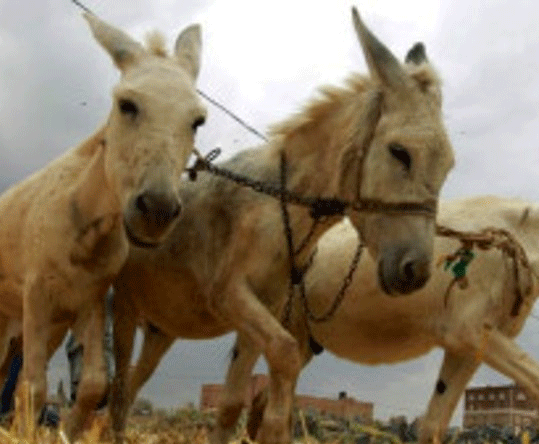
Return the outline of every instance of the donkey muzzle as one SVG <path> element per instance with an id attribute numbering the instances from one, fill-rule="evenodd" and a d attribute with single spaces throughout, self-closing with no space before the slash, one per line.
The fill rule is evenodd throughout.
<path id="1" fill-rule="evenodd" d="M 181 203 L 179 198 L 175 194 L 151 190 L 145 190 L 132 198 L 130 202 L 124 219 L 126 229 L 130 242 L 135 245 L 158 245 L 170 231 L 181 214 Z"/>
<path id="2" fill-rule="evenodd" d="M 408 294 L 423 287 L 430 277 L 430 267 L 431 259 L 429 255 L 417 249 L 395 248 L 383 250 L 378 266 L 378 276 L 380 286 L 385 293 L 389 295 L 400 295 Z"/>

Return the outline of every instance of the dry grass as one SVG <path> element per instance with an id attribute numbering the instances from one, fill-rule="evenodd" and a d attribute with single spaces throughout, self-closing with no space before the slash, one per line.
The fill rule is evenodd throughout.
<path id="1" fill-rule="evenodd" d="M 166 416 L 158 415 L 142 418 L 131 418 L 126 433 L 126 444 L 209 444 L 207 428 L 199 421 L 193 421 L 188 415 L 182 414 L 175 416 Z M 57 430 L 44 427 L 36 427 L 34 420 L 35 416 L 35 411 L 32 401 L 31 391 L 28 385 L 24 385 L 22 389 L 23 399 L 16 398 L 16 409 L 10 425 L 6 427 L 0 427 L 0 444 L 70 444 L 62 429 L 62 424 Z M 110 432 L 110 421 L 107 415 L 102 414 L 94 417 L 89 428 L 78 442 L 80 444 L 112 444 L 112 438 Z M 300 419 L 303 431 L 303 438 L 297 442 L 303 444 L 320 444 L 317 440 L 308 434 L 303 414 L 300 413 Z M 229 444 L 255 444 L 244 435 Z M 330 444 L 339 444 L 345 441 L 344 437 L 333 440 Z M 395 437 L 394 443 L 400 443 Z M 375 437 L 376 433 L 371 434 Z"/>

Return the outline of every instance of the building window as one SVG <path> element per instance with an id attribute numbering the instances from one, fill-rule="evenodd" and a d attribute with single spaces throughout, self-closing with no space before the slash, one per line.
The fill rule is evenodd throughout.
<path id="1" fill-rule="evenodd" d="M 469 394 L 468 399 L 470 401 L 474 401 L 474 396 L 473 394 Z"/>
<path id="2" fill-rule="evenodd" d="M 527 399 L 525 394 L 523 392 L 519 392 L 516 397 L 517 400 L 521 401 L 525 401 Z"/>
<path id="3" fill-rule="evenodd" d="M 493 400 L 495 399 L 495 395 L 494 393 L 490 393 L 489 396 L 489 400 Z"/>
<path id="4" fill-rule="evenodd" d="M 499 393 L 499 398 L 500 400 L 504 400 L 505 398 L 505 394 L 502 392 Z"/>
<path id="5" fill-rule="evenodd" d="M 477 399 L 480 401 L 482 401 L 484 399 L 483 394 L 479 394 Z"/>

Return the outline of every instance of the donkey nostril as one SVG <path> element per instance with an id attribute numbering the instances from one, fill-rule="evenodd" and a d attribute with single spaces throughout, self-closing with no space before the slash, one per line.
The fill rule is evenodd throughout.
<path id="1" fill-rule="evenodd" d="M 414 262 L 412 261 L 408 261 L 403 264 L 402 269 L 403 276 L 405 281 L 409 282 L 414 280 L 415 278 L 415 271 Z"/>
<path id="2" fill-rule="evenodd" d="M 178 203 L 173 206 L 173 211 L 172 209 L 171 216 L 172 218 L 176 218 L 180 215 L 181 209 L 181 205 Z"/>
<path id="3" fill-rule="evenodd" d="M 145 194 L 140 194 L 136 199 L 135 204 L 137 208 L 138 209 L 144 214 L 146 214 L 149 210 L 149 204 L 148 200 L 149 198 L 150 197 Z"/>

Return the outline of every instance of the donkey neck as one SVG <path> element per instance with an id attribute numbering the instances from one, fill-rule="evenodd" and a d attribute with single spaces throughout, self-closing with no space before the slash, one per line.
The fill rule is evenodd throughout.
<path id="1" fill-rule="evenodd" d="M 280 164 L 282 157 L 286 163 L 287 173 L 287 189 L 301 196 L 320 197 L 335 197 L 337 190 L 335 184 L 335 177 L 337 173 L 337 163 L 338 153 L 332 152 L 334 147 L 334 137 L 326 122 L 313 123 L 304 126 L 301 131 L 276 140 L 272 147 L 275 164 Z"/>
<path id="2" fill-rule="evenodd" d="M 343 156 L 350 151 L 358 124 L 358 117 L 361 113 L 362 100 L 355 88 L 326 91 L 327 96 L 315 102 L 301 115 L 282 125 L 276 129 L 276 136 L 271 147 L 274 163 L 279 164 L 283 153 L 287 168 L 287 189 L 293 193 L 307 197 L 340 198 L 345 200 L 348 196 L 341 195 Z M 309 213 L 310 209 L 290 205 L 291 228 L 296 235 L 295 242 L 301 241 L 310 228 L 312 223 Z M 342 216 L 327 218 L 316 231 L 310 242 L 313 246 L 322 234 L 331 226 L 341 220 Z M 360 182 L 359 162 L 358 168 L 352 172 Z M 361 153 L 355 153 L 356 158 Z"/>
<path id="3" fill-rule="evenodd" d="M 98 220 L 108 215 L 121 215 L 120 201 L 107 180 L 105 172 L 105 155 L 107 148 L 104 136 L 105 128 L 99 130 L 75 149 L 75 154 L 81 165 L 81 171 L 73 187 L 70 203 L 74 225 L 79 229 L 84 231 Z"/>

